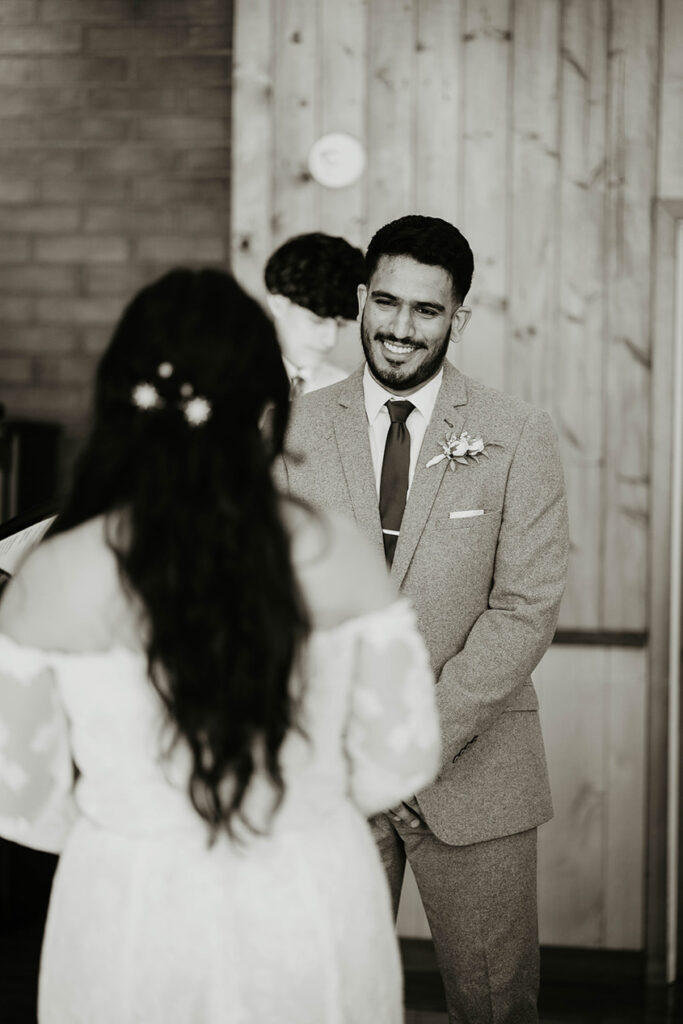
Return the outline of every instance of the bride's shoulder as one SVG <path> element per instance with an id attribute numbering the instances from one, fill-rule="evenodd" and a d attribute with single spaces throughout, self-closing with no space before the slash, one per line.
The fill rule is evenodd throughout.
<path id="1" fill-rule="evenodd" d="M 105 649 L 112 644 L 109 624 L 113 621 L 112 613 L 122 601 L 122 593 L 115 556 L 108 542 L 108 523 L 104 516 L 99 516 L 45 540 L 28 555 L 4 590 L 0 608 L 0 630 L 22 644 L 48 649 L 63 650 Z"/>
<path id="2" fill-rule="evenodd" d="M 289 502 L 282 511 L 291 536 L 293 564 L 314 629 L 330 629 L 350 619 L 376 612 L 393 603 L 397 597 L 397 590 L 390 578 L 380 551 L 362 533 L 349 516 Z"/>

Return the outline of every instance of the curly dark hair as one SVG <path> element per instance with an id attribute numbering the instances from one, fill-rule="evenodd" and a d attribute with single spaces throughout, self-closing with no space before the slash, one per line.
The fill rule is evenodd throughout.
<path id="1" fill-rule="evenodd" d="M 266 286 L 271 293 L 284 295 L 297 305 L 304 307 L 323 318 L 355 319 L 357 312 L 357 286 L 366 282 L 365 263 L 361 250 L 353 246 L 343 238 L 316 232 L 296 236 L 288 240 L 271 255 L 266 265 L 264 274 Z"/>
<path id="2" fill-rule="evenodd" d="M 451 275 L 455 297 L 462 304 L 471 286 L 474 266 L 472 251 L 466 239 L 456 227 L 441 218 L 418 215 L 408 215 L 391 222 L 378 230 L 371 240 L 366 253 L 366 264 L 369 282 L 382 256 L 408 256 L 423 264 L 440 266 Z"/>
<path id="3" fill-rule="evenodd" d="M 60 533 L 98 515 L 118 510 L 125 514 L 108 518 L 108 537 L 125 587 L 141 600 L 146 616 L 145 642 L 150 677 L 175 726 L 175 740 L 186 739 L 194 758 L 188 790 L 195 809 L 209 824 L 212 838 L 237 815 L 260 754 L 280 800 L 285 788 L 277 755 L 296 714 L 289 688 L 291 671 L 310 625 L 292 566 L 289 543 L 271 476 L 272 459 L 282 451 L 289 406 L 289 384 L 272 324 L 258 304 L 224 271 L 178 269 L 141 290 L 125 310 L 97 371 L 93 427 L 78 463 L 70 495 L 51 533 Z M 204 423 L 193 425 L 185 415 L 191 387 L 194 396 L 208 400 L 210 413 Z M 140 383 L 153 385 L 159 398 L 156 408 L 140 408 L 130 397 Z M 265 443 L 259 425 L 265 407 L 269 408 L 269 443 Z"/>

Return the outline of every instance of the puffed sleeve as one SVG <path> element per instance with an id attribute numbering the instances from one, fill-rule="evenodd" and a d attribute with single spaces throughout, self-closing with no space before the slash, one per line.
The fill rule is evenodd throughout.
<path id="1" fill-rule="evenodd" d="M 68 723 L 60 701 L 49 659 L 43 651 L 22 647 L 0 633 L 0 836 L 23 845 L 58 854 L 77 815 L 72 793 L 73 769 L 68 736 Z"/>
<path id="2" fill-rule="evenodd" d="M 435 685 L 425 645 L 417 629 L 414 613 L 406 600 L 401 600 L 364 618 L 356 640 L 356 657 L 346 734 L 346 751 L 350 768 L 350 787 L 352 799 L 366 816 L 388 809 L 432 782 L 436 775 L 440 759 L 439 727 L 435 699 Z"/>

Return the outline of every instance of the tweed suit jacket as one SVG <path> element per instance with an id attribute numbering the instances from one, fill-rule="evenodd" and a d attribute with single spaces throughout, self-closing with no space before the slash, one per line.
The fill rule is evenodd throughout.
<path id="1" fill-rule="evenodd" d="M 435 673 L 444 755 L 438 780 L 416 796 L 425 821 L 438 837 L 451 845 L 466 845 L 522 831 L 550 819 L 552 810 L 536 693 L 530 676 L 553 638 L 567 568 L 568 534 L 564 481 L 554 430 L 548 414 L 462 375 L 447 361 L 432 418 L 426 432 L 406 505 L 391 574 L 412 601 Z M 381 552 L 383 544 L 360 369 L 344 381 L 304 397 L 294 405 L 281 472 L 290 492 L 317 506 L 350 514 Z M 464 431 L 499 444 L 475 465 L 450 464 L 445 460 L 426 468 L 447 434 Z M 484 510 L 480 516 L 451 517 L 452 512 Z"/>

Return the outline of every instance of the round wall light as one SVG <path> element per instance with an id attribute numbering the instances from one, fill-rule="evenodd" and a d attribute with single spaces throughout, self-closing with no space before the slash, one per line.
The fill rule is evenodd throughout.
<path id="1" fill-rule="evenodd" d="M 360 178 L 365 166 L 365 151 L 361 143 L 353 136 L 343 133 L 330 133 L 319 138 L 311 148 L 308 159 L 309 172 L 319 184 L 329 188 L 341 188 L 353 184 Z"/>

